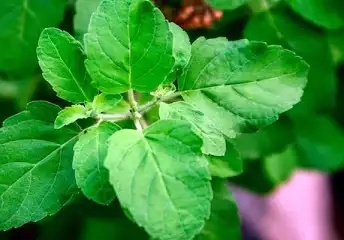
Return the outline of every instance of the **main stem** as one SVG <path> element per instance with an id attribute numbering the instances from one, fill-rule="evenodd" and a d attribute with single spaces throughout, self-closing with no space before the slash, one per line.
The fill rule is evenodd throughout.
<path id="1" fill-rule="evenodd" d="M 138 104 L 136 100 L 135 99 L 134 91 L 131 88 L 128 92 L 128 101 L 131 108 L 132 117 L 135 125 L 137 129 L 138 130 L 142 131 L 144 127 L 142 125 L 140 120 L 142 117 L 141 113 L 139 111 Z"/>
<path id="2" fill-rule="evenodd" d="M 178 92 L 164 96 L 160 98 L 155 98 L 151 101 L 139 106 L 135 99 L 134 94 L 135 93 L 131 90 L 132 91 L 128 91 L 128 100 L 131 110 L 130 112 L 114 113 L 111 114 L 107 113 L 100 114 L 96 117 L 101 120 L 106 120 L 114 122 L 123 121 L 121 120 L 131 119 L 135 121 L 135 116 L 136 114 L 136 119 L 142 119 L 142 115 L 150 110 L 161 102 L 169 102 L 174 100 L 181 95 L 181 92 Z M 145 124 L 140 124 L 141 128 Z"/>

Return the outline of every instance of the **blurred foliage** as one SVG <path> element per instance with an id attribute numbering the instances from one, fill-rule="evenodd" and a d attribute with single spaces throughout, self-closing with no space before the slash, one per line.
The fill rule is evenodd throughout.
<path id="1" fill-rule="evenodd" d="M 233 40 L 244 38 L 280 45 L 294 51 L 311 65 L 308 82 L 303 99 L 294 109 L 283 115 L 279 121 L 256 133 L 243 135 L 234 142 L 244 160 L 244 173 L 229 180 L 256 193 L 267 194 L 287 180 L 296 168 L 314 169 L 330 173 L 340 170 L 344 167 L 344 107 L 343 103 L 344 99 L 344 5 L 343 0 L 207 0 L 210 5 L 224 10 L 224 17 L 211 28 L 188 31 L 192 41 L 200 36 L 212 37 L 223 36 Z M 59 0 L 2 0 L 0 4 L 0 121 L 24 108 L 27 102 L 34 99 L 42 99 L 51 101 L 64 106 L 64 102 L 58 100 L 47 84 L 43 81 L 38 66 L 36 55 L 36 47 L 40 33 L 45 27 L 54 26 L 62 28 L 81 39 L 87 28 L 89 19 L 100 0 L 79 0 L 75 1 Z M 36 224 L 31 224 L 10 232 L 0 232 L 0 240 L 19 239 L 59 240 L 132 239 L 149 239 L 142 230 L 127 219 L 117 203 L 107 207 L 98 206 L 85 199 L 80 199 L 56 215 Z M 147 118 L 149 122 L 157 121 L 154 111 Z M 218 196 L 220 203 L 230 196 Z M 142 96 L 141 101 L 148 101 L 151 96 Z M 123 121 L 122 125 L 131 124 Z M 232 211 L 230 208 L 223 211 Z"/>

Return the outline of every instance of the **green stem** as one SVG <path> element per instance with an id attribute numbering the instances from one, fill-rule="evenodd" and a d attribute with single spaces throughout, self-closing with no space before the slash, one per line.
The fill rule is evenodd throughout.
<path id="1" fill-rule="evenodd" d="M 134 122 L 135 126 L 138 131 L 142 131 L 144 128 L 141 124 L 140 119 L 136 118 L 135 117 Z"/>
<path id="2" fill-rule="evenodd" d="M 149 125 L 144 117 L 143 117 L 139 119 L 140 123 L 140 124 L 143 128 L 144 129 L 148 127 Z"/>
<path id="3" fill-rule="evenodd" d="M 153 100 L 146 103 L 142 105 L 137 105 L 137 103 L 134 97 L 134 95 L 133 91 L 129 91 L 131 92 L 128 92 L 128 98 L 129 104 L 131 108 L 131 111 L 129 111 L 121 113 L 107 114 L 108 113 L 98 115 L 97 118 L 101 120 L 105 120 L 114 122 L 118 122 L 124 120 L 131 119 L 135 121 L 135 116 L 133 115 L 136 115 L 136 119 L 139 115 L 141 117 L 137 118 L 140 119 L 145 113 L 149 111 L 155 106 L 161 103 L 162 102 L 167 102 L 172 101 L 181 95 L 181 92 L 178 92 L 164 96 L 160 98 L 154 98 Z"/>
<path id="4" fill-rule="evenodd" d="M 148 102 L 144 104 L 139 106 L 138 109 L 141 112 L 147 112 L 147 108 L 149 110 L 156 105 L 162 102 L 167 102 L 171 101 L 175 99 L 181 95 L 181 92 L 175 92 L 177 93 L 170 94 L 166 96 L 164 96 L 160 98 L 155 98 L 151 101 Z"/>
<path id="5" fill-rule="evenodd" d="M 97 115 L 97 118 L 102 120 L 106 120 L 116 122 L 124 120 L 129 119 L 132 117 L 132 113 L 128 111 L 128 112 L 121 113 L 109 114 L 106 113 Z"/>
<path id="6" fill-rule="evenodd" d="M 140 120 L 142 116 L 139 110 L 138 104 L 136 100 L 135 99 L 135 95 L 133 90 L 131 88 L 128 92 L 128 98 L 129 104 L 131 108 L 132 119 L 133 119 L 135 125 L 137 130 L 142 131 L 144 128 L 141 124 Z"/>
<path id="7" fill-rule="evenodd" d="M 134 91 L 131 88 L 128 92 L 128 101 L 133 112 L 138 110 L 138 105 L 135 99 Z"/>

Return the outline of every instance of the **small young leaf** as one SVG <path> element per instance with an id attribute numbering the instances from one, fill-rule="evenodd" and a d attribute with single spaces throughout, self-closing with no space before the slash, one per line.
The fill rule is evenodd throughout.
<path id="1" fill-rule="evenodd" d="M 169 27 L 173 35 L 173 54 L 175 58 L 175 67 L 177 67 L 179 71 L 182 71 L 189 61 L 191 56 L 191 45 L 189 37 L 187 33 L 180 27 L 174 23 L 169 23 Z"/>
<path id="2" fill-rule="evenodd" d="M 227 43 L 223 38 L 206 40 L 202 38 L 193 43 L 192 57 L 186 70 L 179 80 L 179 89 L 184 92 L 183 96 L 186 101 L 192 104 L 203 113 L 211 117 L 213 121 L 223 133 L 230 137 L 234 137 L 239 133 L 254 131 L 277 120 L 280 113 L 287 111 L 300 101 L 307 79 L 308 65 L 293 53 L 278 46 L 269 46 L 262 42 L 250 42 L 246 39 Z"/>
<path id="3" fill-rule="evenodd" d="M 102 91 L 108 93 L 119 93 L 124 92 L 131 88 L 141 92 L 149 92 L 154 90 L 163 82 L 174 66 L 173 49 L 173 38 L 168 25 L 163 15 L 153 4 L 150 0 L 104 0 L 100 5 L 97 11 L 92 15 L 89 27 L 89 33 L 85 35 L 85 47 L 87 55 L 86 66 L 96 86 Z"/>
<path id="4" fill-rule="evenodd" d="M 214 194 L 214 198 L 212 202 L 211 211 L 211 217 L 207 222 L 200 235 L 197 236 L 195 240 L 241 240 L 241 222 L 239 216 L 239 212 L 234 199 L 227 186 L 226 181 L 218 178 L 212 178 L 212 187 Z"/>
<path id="5" fill-rule="evenodd" d="M 122 96 L 118 94 L 109 94 L 101 93 L 94 98 L 92 105 L 93 111 L 94 109 L 96 113 L 100 113 L 109 111 L 115 108 L 119 103 L 122 99 Z"/>
<path id="6" fill-rule="evenodd" d="M 55 28 L 48 28 L 43 31 L 40 37 L 38 45 L 37 52 L 39 63 L 43 73 L 44 78 L 49 82 L 57 93 L 58 96 L 73 103 L 91 102 L 97 93 L 97 90 L 91 86 L 91 81 L 86 71 L 84 64 L 84 60 L 85 58 L 82 51 L 81 44 L 77 41 L 68 33 Z"/>
<path id="7" fill-rule="evenodd" d="M 28 109 L 24 119 L 21 114 L 16 117 L 12 117 L 12 121 L 7 122 L 6 126 L 0 129 L 0 200 L 0 230 L 7 230 L 14 227 L 18 227 L 28 222 L 41 220 L 43 218 L 56 212 L 69 201 L 76 189 L 74 173 L 72 169 L 73 146 L 78 136 L 78 132 L 70 128 L 54 129 L 53 121 L 49 121 L 41 115 L 35 114 Z M 36 108 L 39 104 L 47 106 L 49 104 L 36 102 L 31 104 L 32 109 Z M 57 106 L 51 105 L 50 110 L 54 109 Z M 43 110 L 49 108 L 49 106 L 41 109 Z M 57 110 L 53 116 L 57 116 Z"/>
<path id="8" fill-rule="evenodd" d="M 58 113 L 58 115 L 55 121 L 54 125 L 56 129 L 59 129 L 74 122 L 79 119 L 84 119 L 89 117 L 89 110 L 85 107 L 81 105 L 74 105 L 70 107 L 67 107 Z"/>
<path id="9" fill-rule="evenodd" d="M 209 155 L 207 157 L 209 164 L 209 168 L 212 176 L 214 176 L 222 178 L 227 178 L 235 176 L 240 174 L 243 170 L 243 161 L 239 154 L 235 148 L 232 143 L 227 140 L 226 143 L 226 151 L 225 156 L 221 157 Z"/>
<path id="10" fill-rule="evenodd" d="M 164 83 L 167 84 L 172 82 L 178 78 L 183 72 L 185 67 L 190 59 L 191 55 L 191 46 L 189 37 L 187 33 L 180 27 L 174 23 L 169 23 L 169 28 L 173 35 L 173 55 L 175 59 L 175 63 L 174 65 L 173 72 L 171 72 L 167 78 Z"/>
<path id="11" fill-rule="evenodd" d="M 109 182 L 109 175 L 107 169 L 105 169 L 103 165 L 107 153 L 108 139 L 112 134 L 120 129 L 115 123 L 103 122 L 98 126 L 91 129 L 86 133 L 80 137 L 74 148 L 74 153 L 73 168 L 75 171 L 76 182 L 86 196 L 98 203 L 108 205 L 115 199 L 115 194 L 113 189 Z"/>
<path id="12" fill-rule="evenodd" d="M 169 104 L 161 103 L 159 113 L 161 119 L 175 119 L 186 120 L 192 125 L 193 129 L 203 140 L 202 153 L 207 154 L 218 156 L 223 156 L 226 151 L 226 145 L 225 140 L 221 132 L 219 131 L 211 120 L 201 112 L 191 106 L 187 103 L 183 102 L 175 102 L 177 103 Z"/>
<path id="13" fill-rule="evenodd" d="M 110 181 L 114 188 L 121 205 L 129 210 L 136 222 L 141 226 L 154 238 L 165 240 L 175 239 L 184 240 L 191 239 L 200 232 L 210 214 L 210 204 L 212 197 L 210 182 L 210 176 L 206 160 L 201 154 L 202 141 L 191 129 L 190 125 L 186 122 L 181 120 L 160 120 L 145 129 L 143 133 L 135 130 L 121 130 L 117 132 L 110 138 L 109 149 L 105 164 L 110 173 Z"/>
<path id="14" fill-rule="evenodd" d="M 329 31 L 327 34 L 327 40 L 331 51 L 331 55 L 334 62 L 335 63 L 339 65 L 344 62 L 344 32 L 342 27 L 341 29 L 340 29 L 336 31 Z"/>
<path id="15" fill-rule="evenodd" d="M 267 157 L 263 160 L 264 164 L 264 167 L 267 174 L 275 184 L 280 184 L 284 182 L 289 178 L 296 168 L 297 166 L 297 153 L 293 145 L 291 145 L 282 151 L 283 152 L 273 154 Z"/>
<path id="16" fill-rule="evenodd" d="M 56 26 L 62 21 L 68 0 L 47 0 L 43 1 L 39 0 L 7 0 L 5 1 L 0 1 L 0 47 L 0 72 L 16 76 L 26 76 L 31 73 L 34 73 L 37 67 L 37 58 L 35 49 L 41 32 L 44 28 Z"/>

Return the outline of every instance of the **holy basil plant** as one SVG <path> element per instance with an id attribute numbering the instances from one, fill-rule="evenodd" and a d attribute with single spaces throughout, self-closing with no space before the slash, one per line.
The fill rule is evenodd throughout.
<path id="1" fill-rule="evenodd" d="M 126 214 L 154 239 L 170 240 L 207 239 L 240 239 L 239 217 L 234 201 L 227 189 L 225 179 L 242 173 L 242 162 L 231 140 L 242 133 L 253 132 L 276 121 L 280 114 L 292 108 L 301 98 L 307 80 L 308 65 L 292 52 L 281 47 L 249 40 L 229 41 L 225 38 L 206 39 L 202 37 L 191 44 L 186 33 L 176 25 L 166 21 L 162 13 L 148 0 L 104 0 L 92 16 L 82 44 L 67 33 L 55 28 L 47 28 L 41 33 L 37 50 L 38 60 L 44 76 L 60 98 L 69 101 L 72 105 L 63 109 L 49 102 L 37 101 L 29 103 L 26 110 L 6 120 L 0 130 L 0 229 L 5 230 L 40 220 L 57 212 L 81 192 L 88 198 L 100 204 L 109 205 L 116 197 Z M 160 120 L 147 122 L 145 115 L 158 105 Z M 137 129 L 123 129 L 121 122 L 130 120 Z M 140 96 L 151 94 L 151 100 L 141 103 Z"/>

